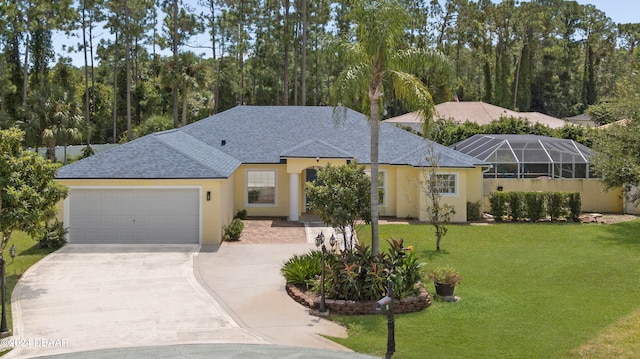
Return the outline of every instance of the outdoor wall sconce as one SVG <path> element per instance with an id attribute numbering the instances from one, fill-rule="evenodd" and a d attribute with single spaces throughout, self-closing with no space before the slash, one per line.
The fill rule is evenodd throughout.
<path id="1" fill-rule="evenodd" d="M 497 191 L 503 191 L 503 186 L 499 185 L 501 186 L 497 186 Z"/>
<path id="2" fill-rule="evenodd" d="M 210 201 L 211 197 L 211 192 L 209 191 L 207 191 L 206 196 L 206 200 L 209 201 Z"/>
<path id="3" fill-rule="evenodd" d="M 319 157 L 316 157 L 316 162 L 319 162 Z"/>

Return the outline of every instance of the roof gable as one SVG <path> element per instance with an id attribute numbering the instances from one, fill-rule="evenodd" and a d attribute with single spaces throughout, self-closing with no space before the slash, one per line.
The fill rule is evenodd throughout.
<path id="1" fill-rule="evenodd" d="M 300 144 L 285 150 L 281 153 L 281 157 L 306 158 L 311 158 L 318 157 L 321 152 L 325 158 L 354 158 L 353 154 L 347 152 L 327 142 L 317 138 L 314 139 L 308 140 Z"/>

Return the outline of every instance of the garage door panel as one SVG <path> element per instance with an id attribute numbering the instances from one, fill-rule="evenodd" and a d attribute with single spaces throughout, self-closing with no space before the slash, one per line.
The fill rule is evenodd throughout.
<path id="1" fill-rule="evenodd" d="M 71 243 L 165 243 L 170 244 L 199 243 L 200 206 L 198 189 L 170 188 L 146 189 L 72 189 L 69 199 L 69 226 Z"/>

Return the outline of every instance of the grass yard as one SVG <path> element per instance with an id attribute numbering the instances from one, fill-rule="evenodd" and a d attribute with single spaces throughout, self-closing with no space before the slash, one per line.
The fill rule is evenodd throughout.
<path id="1" fill-rule="evenodd" d="M 9 329 L 12 329 L 11 306 L 11 296 L 14 288 L 21 275 L 30 267 L 44 257 L 53 251 L 50 249 L 39 249 L 39 243 L 31 239 L 31 237 L 22 232 L 14 232 L 8 244 L 3 253 L 3 258 L 5 258 L 6 284 L 6 299 L 7 321 Z M 13 262 L 10 256 L 9 251 L 12 244 L 15 245 L 17 254 Z"/>
<path id="2" fill-rule="evenodd" d="M 574 358 L 593 353 L 595 357 L 611 357 L 611 348 L 623 346 L 629 357 L 639 357 L 640 277 L 640 220 L 610 225 L 584 224 L 497 224 L 486 226 L 453 225 L 441 243 L 442 252 L 436 252 L 433 226 L 394 224 L 380 226 L 381 248 L 386 251 L 388 238 L 403 238 L 406 245 L 413 245 L 419 257 L 426 263 L 425 270 L 441 265 L 450 265 L 461 271 L 462 281 L 454 293 L 462 299 L 456 303 L 436 302 L 422 312 L 395 316 L 396 353 L 393 358 Z M 334 340 L 358 352 L 384 356 L 386 349 L 386 317 L 381 316 L 334 317 L 349 328 L 349 338 Z M 359 234 L 361 238 L 371 238 L 367 226 Z M 433 292 L 433 283 L 426 286 Z"/>

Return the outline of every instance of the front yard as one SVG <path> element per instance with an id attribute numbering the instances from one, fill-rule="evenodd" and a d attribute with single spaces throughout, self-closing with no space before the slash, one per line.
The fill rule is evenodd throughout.
<path id="1" fill-rule="evenodd" d="M 386 250 L 388 238 L 403 238 L 406 245 L 412 245 L 426 265 L 425 270 L 441 265 L 451 265 L 461 272 L 463 282 L 456 289 L 456 295 L 462 299 L 456 303 L 434 302 L 433 306 L 419 313 L 395 316 L 396 358 L 450 357 L 455 358 L 574 358 L 586 353 L 588 357 L 639 357 L 639 326 L 631 318 L 638 318 L 640 310 L 640 220 L 616 224 L 497 224 L 486 226 L 452 225 L 442 243 L 443 252 L 436 252 L 433 226 L 394 224 L 380 226 L 381 249 Z M 384 356 L 386 349 L 387 326 L 385 316 L 335 317 L 349 327 L 349 338 L 334 340 L 358 352 Z M 370 237 L 368 226 L 358 234 L 361 239 Z M 433 294 L 433 284 L 426 285 Z"/>

